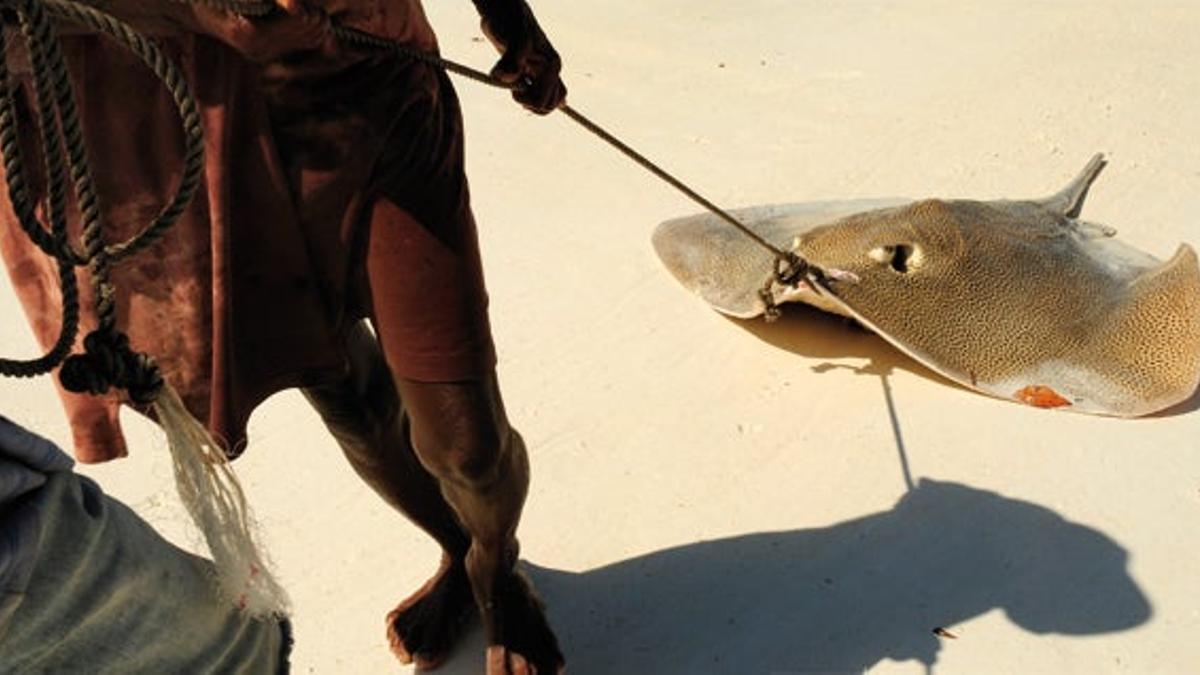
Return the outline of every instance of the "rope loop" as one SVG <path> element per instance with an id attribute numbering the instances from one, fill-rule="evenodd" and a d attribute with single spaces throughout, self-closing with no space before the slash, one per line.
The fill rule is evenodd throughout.
<path id="1" fill-rule="evenodd" d="M 791 250 L 779 249 L 776 253 L 773 272 L 758 293 L 760 299 L 764 305 L 764 318 L 770 323 L 780 318 L 781 312 L 775 300 L 774 289 L 775 284 L 795 289 L 802 284 L 807 284 L 815 292 L 827 291 L 829 287 L 829 277 L 822 268 L 812 264 Z"/>
<path id="2" fill-rule="evenodd" d="M 162 379 L 152 359 L 129 349 L 128 339 L 116 329 L 116 298 L 109 277 L 110 265 L 153 244 L 182 215 L 200 183 L 204 163 L 203 132 L 197 107 L 182 73 L 155 44 L 112 16 L 70 0 L 0 0 L 3 21 L 19 23 L 32 63 L 40 141 L 45 161 L 47 230 L 38 222 L 23 160 L 14 97 L 16 88 L 3 57 L 5 51 L 4 34 L 0 32 L 0 145 L 11 203 L 20 225 L 36 246 L 57 261 L 62 297 L 62 322 L 59 337 L 48 352 L 33 360 L 0 359 L 0 376 L 30 377 L 48 372 L 61 364 L 60 381 L 69 391 L 103 394 L 113 386 L 125 389 L 135 404 L 150 404 L 162 386 Z M 50 17 L 88 26 L 126 45 L 150 68 L 171 93 L 185 130 L 184 164 L 176 193 L 150 224 L 128 241 L 106 245 L 103 224 L 69 72 Z M 94 287 L 99 328 L 85 338 L 85 353 L 69 357 L 80 323 L 75 266 L 88 266 Z M 66 219 L 67 192 L 72 189 L 80 216 L 83 250 L 78 252 L 68 241 Z M 253 13 L 252 3 L 235 0 L 210 0 Z"/>
<path id="3" fill-rule="evenodd" d="M 811 272 L 820 272 L 820 270 L 812 265 L 792 251 L 784 250 L 779 252 L 775 260 L 774 280 L 783 285 L 794 287 L 803 282 Z"/>

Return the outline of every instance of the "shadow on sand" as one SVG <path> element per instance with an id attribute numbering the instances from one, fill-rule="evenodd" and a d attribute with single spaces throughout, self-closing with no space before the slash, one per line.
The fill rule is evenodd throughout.
<path id="1" fill-rule="evenodd" d="M 860 374 L 885 377 L 897 368 L 958 389 L 970 395 L 982 395 L 941 376 L 908 356 L 877 335 L 845 318 L 832 315 L 799 303 L 790 303 L 783 308 L 783 313 L 777 321 L 769 323 L 761 319 L 742 320 L 730 318 L 730 322 L 765 342 L 778 348 L 801 356 L 816 359 L 864 358 L 870 360 L 867 366 L 851 369 Z M 1200 387 L 1189 399 L 1140 419 L 1155 419 L 1186 414 L 1200 409 Z M 811 369 L 819 373 L 846 366 L 822 362 Z"/>
<path id="2" fill-rule="evenodd" d="M 754 534 L 670 548 L 578 574 L 524 565 L 544 597 L 573 673 L 790 673 L 863 671 L 885 659 L 914 660 L 932 667 L 944 640 L 932 632 L 1001 608 L 1012 622 L 1030 632 L 1087 635 L 1125 630 L 1145 622 L 1151 615 L 1150 604 L 1128 572 L 1126 550 L 1102 533 L 1066 519 L 1045 507 L 960 484 L 923 479 L 891 509 L 827 527 Z M 482 644 L 477 630 L 448 672 L 471 672 L 481 664 Z M 952 645 L 970 649 L 972 635 L 960 634 Z"/>
<path id="3" fill-rule="evenodd" d="M 731 323 L 774 347 L 811 359 L 829 359 L 860 358 L 869 360 L 868 366 L 855 370 L 861 374 L 886 376 L 896 369 L 903 370 L 937 382 L 969 391 L 936 373 L 905 354 L 871 331 L 846 318 L 833 315 L 799 303 L 791 303 L 784 306 L 782 314 L 775 322 L 768 322 L 759 318 L 746 320 L 729 318 Z M 816 372 L 825 372 L 839 365 L 825 362 L 811 368 Z"/>
<path id="4" fill-rule="evenodd" d="M 862 368 L 827 362 L 812 367 L 815 372 L 843 369 L 880 378 L 908 491 L 892 509 L 826 527 L 751 534 L 662 550 L 577 574 L 524 563 L 524 568 L 543 595 L 573 674 L 648 673 L 664 674 L 721 673 L 777 674 L 862 672 L 885 660 L 920 662 L 931 671 L 943 646 L 969 649 L 973 636 L 961 633 L 956 641 L 933 633 L 997 609 L 1023 629 L 1036 634 L 1090 635 L 1126 630 L 1148 621 L 1151 605 L 1127 570 L 1128 552 L 1107 536 L 1038 505 L 958 483 L 912 479 L 888 378 L 896 368 L 955 386 L 868 332 L 810 308 L 792 305 L 777 323 L 734 320 L 735 324 L 774 346 L 815 359 L 866 358 Z M 442 671 L 453 674 L 482 672 L 483 638 L 477 627 Z"/>

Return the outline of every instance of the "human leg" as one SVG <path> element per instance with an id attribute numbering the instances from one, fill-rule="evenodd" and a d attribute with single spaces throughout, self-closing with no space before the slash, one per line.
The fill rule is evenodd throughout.
<path id="1" fill-rule="evenodd" d="M 488 673 L 558 672 L 564 663 L 561 652 L 530 584 L 515 570 L 519 552 L 516 530 L 529 485 L 529 461 L 522 437 L 507 422 L 495 375 L 491 372 L 475 382 L 429 383 L 400 378 L 398 385 L 413 417 L 413 444 L 422 462 L 439 481 L 442 491 L 472 538 L 465 560 L 465 568 L 489 644 Z"/>
<path id="2" fill-rule="evenodd" d="M 411 445 L 421 464 L 436 479 L 441 492 L 471 539 L 463 564 L 487 635 L 493 672 L 530 672 L 530 664 L 542 673 L 554 673 L 562 666 L 562 656 L 531 588 L 515 571 L 518 554 L 516 530 L 529 483 L 529 462 L 522 439 L 508 422 L 497 382 L 473 222 L 464 206 L 459 229 L 449 234 L 431 232 L 406 211 L 385 200 L 376 205 L 372 218 L 366 269 L 371 290 L 372 314 L 382 349 L 411 422 Z"/>
<path id="3" fill-rule="evenodd" d="M 436 667 L 449 652 L 467 620 L 474 614 L 474 604 L 463 562 L 471 541 L 443 496 L 437 481 L 420 463 L 410 443 L 410 422 L 377 341 L 364 322 L 350 328 L 344 342 L 350 368 L 344 378 L 301 389 L 320 415 L 356 473 L 386 501 L 441 544 L 443 556 L 436 574 L 420 589 L 387 615 L 389 644 L 403 663 L 415 662 L 424 669 Z"/>
<path id="4" fill-rule="evenodd" d="M 471 542 L 446 502 L 434 477 L 422 467 L 410 444 L 410 423 L 378 343 L 364 322 L 349 329 L 345 342 L 349 368 L 344 378 L 303 388 L 302 393 L 319 414 L 357 474 L 386 501 L 436 540 L 448 556 L 461 560 Z"/>

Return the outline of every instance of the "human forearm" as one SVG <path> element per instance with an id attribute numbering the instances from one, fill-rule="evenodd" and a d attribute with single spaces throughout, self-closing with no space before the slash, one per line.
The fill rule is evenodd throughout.
<path id="1" fill-rule="evenodd" d="M 503 35 L 512 35 L 519 31 L 528 23 L 537 24 L 525 0 L 471 0 L 482 20 L 485 30 L 498 36 Z"/>

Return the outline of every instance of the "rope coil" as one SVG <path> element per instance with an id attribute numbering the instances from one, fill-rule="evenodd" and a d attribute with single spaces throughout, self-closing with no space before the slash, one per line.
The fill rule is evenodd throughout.
<path id="1" fill-rule="evenodd" d="M 95 288 L 100 333 L 116 332 L 115 294 L 108 280 L 111 265 L 153 244 L 177 221 L 198 189 L 204 166 L 203 132 L 198 110 L 182 72 L 153 43 L 122 22 L 96 9 L 64 0 L 5 0 L 0 6 L 15 12 L 30 55 L 47 183 L 47 214 L 51 229 L 47 233 L 36 216 L 25 171 L 13 100 L 15 86 L 5 62 L 0 64 L 0 151 L 3 155 L 10 200 L 21 227 L 39 249 L 57 261 L 63 297 L 63 319 L 58 341 L 44 356 L 30 360 L 0 359 L 0 376 L 32 377 L 48 372 L 66 360 L 79 328 L 78 287 L 73 267 L 87 265 Z M 176 192 L 151 223 L 130 239 L 111 246 L 105 243 L 98 199 L 95 193 L 80 120 L 63 54 L 55 36 L 50 16 L 80 24 L 116 39 L 140 58 L 167 87 L 181 117 L 185 134 L 184 164 Z M 98 393 L 103 382 L 116 385 L 103 370 L 88 374 L 86 364 L 103 364 L 105 359 L 76 360 L 64 385 L 69 391 Z M 68 242 L 66 220 L 67 167 L 70 173 L 81 222 L 84 252 L 76 251 Z M 146 372 L 128 382 L 147 384 L 157 379 Z M 134 399 L 152 399 L 152 393 L 135 386 Z M 141 361 L 148 372 L 154 363 L 149 359 L 128 357 L 123 362 Z M 115 336 L 93 342 L 114 342 Z M 0 47 L 6 47 L 0 35 Z"/>
<path id="2" fill-rule="evenodd" d="M 117 328 L 116 292 L 108 277 L 113 265 L 153 244 L 180 218 L 199 185 L 204 164 L 202 127 L 196 105 L 180 70 L 152 43 L 124 23 L 97 10 L 65 0 L 0 0 L 5 21 L 16 17 L 30 55 L 46 182 L 45 211 L 50 227 L 46 231 L 37 218 L 25 170 L 14 100 L 15 85 L 7 66 L 5 37 L 0 30 L 0 145 L 14 214 L 33 243 L 56 261 L 63 298 L 60 336 L 44 356 L 27 361 L 0 359 L 0 375 L 28 377 L 48 372 L 60 364 L 59 381 L 68 391 L 101 395 L 113 388 L 123 389 L 132 404 L 150 407 L 167 437 L 181 500 L 206 541 L 215 563 L 218 591 L 231 604 L 255 616 L 284 616 L 289 602 L 258 545 L 248 504 L 224 452 L 165 381 L 151 356 L 132 350 L 128 336 Z M 136 235 L 115 245 L 107 245 L 69 73 L 50 16 L 85 25 L 124 44 L 144 62 L 168 88 L 181 117 L 185 133 L 184 165 L 176 192 L 156 217 Z M 83 339 L 83 353 L 69 355 L 79 329 L 80 313 L 76 267 L 87 265 L 94 291 L 98 327 Z M 68 241 L 66 209 L 68 173 L 81 220 L 83 252 L 76 251 Z"/>

